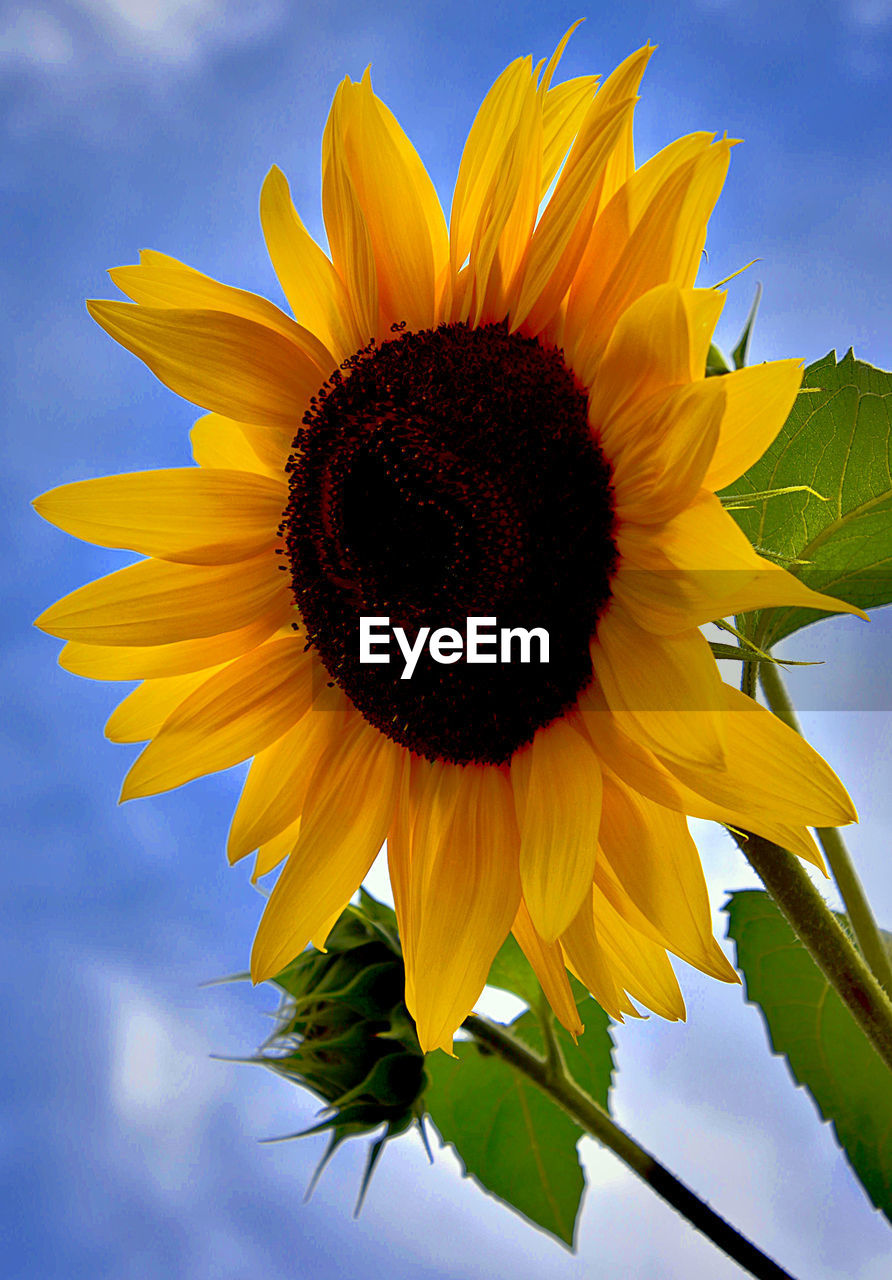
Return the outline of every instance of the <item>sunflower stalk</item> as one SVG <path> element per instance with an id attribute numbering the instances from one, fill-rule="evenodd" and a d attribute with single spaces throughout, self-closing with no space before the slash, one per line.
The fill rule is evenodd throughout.
<path id="1" fill-rule="evenodd" d="M 753 833 L 742 833 L 729 828 L 734 838 L 797 935 L 845 1004 L 883 1061 L 892 1071 L 892 1002 L 866 961 L 837 920 L 797 859 L 785 849 Z"/>
<path id="2" fill-rule="evenodd" d="M 538 1002 L 537 1012 L 542 1031 L 546 1054 L 545 1064 L 549 1079 L 558 1080 L 566 1076 L 566 1065 L 554 1029 L 554 1016 L 544 992 L 540 990 Z"/>
<path id="3" fill-rule="evenodd" d="M 758 1280 L 794 1280 L 788 1273 L 714 1211 L 631 1137 L 584 1091 L 569 1076 L 559 1054 L 544 1059 L 513 1038 L 507 1029 L 473 1013 L 461 1024 L 480 1045 L 499 1056 L 514 1069 L 524 1075 L 555 1102 L 586 1132 L 614 1152 L 628 1168 L 724 1252 Z"/>
<path id="4" fill-rule="evenodd" d="M 754 663 L 743 663 L 741 671 L 741 681 L 740 685 L 741 691 L 749 697 L 755 698 L 758 664 Z M 754 644 L 754 648 L 758 649 L 754 642 L 750 641 L 746 633 L 747 619 L 739 614 L 735 619 L 736 626 L 733 631 L 742 639 Z"/>
<path id="5" fill-rule="evenodd" d="M 850 854 L 838 828 L 816 828 L 819 840 L 844 903 L 849 922 L 862 953 L 873 974 L 888 994 L 892 996 L 892 962 Z M 776 666 L 766 665 L 760 668 L 760 680 L 768 705 L 774 714 L 801 735 L 802 731 L 794 708 Z"/>

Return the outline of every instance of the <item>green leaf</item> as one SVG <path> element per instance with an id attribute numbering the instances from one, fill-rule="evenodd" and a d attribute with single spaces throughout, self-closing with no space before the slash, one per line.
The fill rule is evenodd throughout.
<path id="1" fill-rule="evenodd" d="M 554 1030 L 568 1069 L 576 1083 L 603 1107 L 607 1108 L 614 1067 L 613 1058 L 614 1044 L 609 1030 L 611 1023 L 609 1017 L 576 979 L 568 976 L 585 1031 L 575 1044 L 567 1031 L 554 1019 Z M 515 995 L 527 1003 L 531 1011 L 518 1015 L 510 1025 L 513 1033 L 535 1052 L 544 1055 L 544 1044 L 540 1019 L 536 1011 L 542 999 L 542 992 L 535 974 L 513 935 L 509 934 L 491 966 L 487 984 Z"/>
<path id="2" fill-rule="evenodd" d="M 733 893 L 724 909 L 729 917 L 729 933 L 736 945 L 738 966 L 744 974 L 747 1000 L 758 1005 L 765 1019 L 773 1052 L 785 1056 L 795 1081 L 807 1089 L 824 1120 L 830 1121 L 837 1140 L 873 1204 L 892 1220 L 892 1082 L 888 1070 L 767 893 L 754 890 Z"/>
<path id="3" fill-rule="evenodd" d="M 428 1054 L 425 1065 L 429 1080 L 424 1101 L 443 1142 L 453 1145 L 467 1175 L 473 1177 L 484 1189 L 571 1248 L 585 1181 L 576 1149 L 581 1130 L 548 1096 L 491 1052 L 481 1052 L 474 1043 L 456 1043 L 457 1060 L 440 1053 Z"/>
<path id="4" fill-rule="evenodd" d="M 534 972 L 513 935 L 509 933 L 493 961 L 487 980 L 487 985 L 513 994 L 530 1006 L 535 1006 L 540 998 L 540 987 Z"/>
<path id="5" fill-rule="evenodd" d="M 425 1065 L 430 1083 L 425 1095 L 425 1104 L 443 1140 L 454 1147 L 468 1176 L 525 1217 L 572 1247 L 584 1180 L 575 1147 L 584 1131 L 539 1089 L 492 1052 L 480 1050 L 473 1042 L 456 1043 L 457 1061 L 438 1053 L 426 1056 Z M 580 985 L 572 981 L 585 1031 L 577 1042 L 555 1021 L 554 1031 L 570 1076 L 593 1100 L 606 1109 L 613 1076 L 613 1044 L 608 1016 Z M 510 1032 L 536 1053 L 545 1056 L 542 1026 L 536 1013 L 528 1009 L 510 1024 Z"/>
<path id="6" fill-rule="evenodd" d="M 576 1084 L 601 1106 L 607 1109 L 614 1068 L 613 1055 L 614 1045 L 609 1029 L 611 1020 L 599 1005 L 586 993 L 577 1003 L 585 1031 L 575 1044 L 567 1031 L 555 1021 L 554 1032 L 564 1058 L 567 1069 Z M 541 1056 L 545 1055 L 543 1034 L 540 1020 L 534 1012 L 528 1011 L 511 1022 L 511 1032 L 526 1045 Z"/>
<path id="7" fill-rule="evenodd" d="M 803 386 L 821 390 L 800 393 L 784 427 L 762 458 L 720 496 L 752 497 L 754 506 L 731 512 L 756 548 L 772 558 L 778 558 L 809 586 L 867 609 L 892 603 L 892 375 L 855 359 L 850 350 L 839 363 L 834 352 L 806 369 Z M 781 606 L 761 613 L 749 632 L 763 648 L 828 615 L 821 611 Z M 803 491 L 756 499 L 753 495 L 797 485 L 807 485 L 822 497 Z"/>
<path id="8" fill-rule="evenodd" d="M 609 1030 L 611 1024 L 608 1016 L 587 991 L 572 975 L 568 977 L 585 1031 L 575 1044 L 567 1031 L 554 1019 L 554 1030 L 568 1069 L 576 1083 L 603 1107 L 608 1108 L 608 1096 L 612 1081 L 614 1044 Z M 544 1043 L 540 1020 L 537 1011 L 542 1000 L 542 991 L 534 972 L 513 935 L 509 934 L 495 957 L 486 984 L 516 995 L 530 1007 L 531 1011 L 517 1016 L 510 1025 L 513 1033 L 534 1051 L 544 1056 Z"/>

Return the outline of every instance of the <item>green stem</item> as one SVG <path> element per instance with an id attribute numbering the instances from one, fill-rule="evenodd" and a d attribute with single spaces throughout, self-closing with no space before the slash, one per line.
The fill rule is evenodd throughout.
<path id="1" fill-rule="evenodd" d="M 756 682 L 756 674 L 760 664 L 753 662 L 744 662 L 742 666 L 741 679 L 741 691 L 751 698 L 755 698 Z M 747 636 L 746 627 L 747 621 L 745 617 L 737 616 L 735 622 L 739 635 Z"/>
<path id="2" fill-rule="evenodd" d="M 538 1017 L 542 1031 L 546 1055 L 545 1060 L 545 1068 L 550 1078 L 556 1079 L 566 1074 L 564 1059 L 554 1030 L 554 1016 L 544 992 L 540 989 L 539 996 Z"/>
<path id="3" fill-rule="evenodd" d="M 555 1073 L 550 1063 L 516 1040 L 505 1028 L 473 1013 L 462 1024 L 476 1040 L 534 1083 L 555 1102 L 587 1133 L 612 1150 L 632 1171 L 731 1258 L 758 1280 L 792 1280 L 791 1276 L 715 1212 L 614 1122 L 608 1113 L 570 1079 L 562 1067 Z"/>
<path id="4" fill-rule="evenodd" d="M 892 963 L 850 854 L 837 828 L 817 828 L 817 834 L 843 901 L 850 924 L 863 954 L 873 973 L 888 993 L 892 995 Z M 777 716 L 798 733 L 802 732 L 795 710 L 776 666 L 768 663 L 759 664 L 761 684 L 769 707 Z"/>
<path id="5" fill-rule="evenodd" d="M 732 835 L 778 905 L 791 926 L 888 1067 L 892 1070 L 892 1002 L 796 858 L 778 845 L 752 833 L 739 833 L 730 828 Z"/>

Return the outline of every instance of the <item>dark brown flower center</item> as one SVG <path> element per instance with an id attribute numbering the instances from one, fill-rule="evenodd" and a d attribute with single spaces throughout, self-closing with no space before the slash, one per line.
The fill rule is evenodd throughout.
<path id="1" fill-rule="evenodd" d="M 480 329 L 454 324 L 399 336 L 359 352 L 336 372 L 314 400 L 295 439 L 290 471 L 290 500 L 281 525 L 303 628 L 325 667 L 365 718 L 390 738 L 424 757 L 460 763 L 503 763 L 538 730 L 572 706 L 592 675 L 589 644 L 608 599 L 616 557 L 610 469 L 587 425 L 587 399 L 557 350 L 493 324 Z M 385 618 L 415 646 L 423 628 L 452 628 L 463 640 L 459 659 L 438 662 L 425 641 L 410 678 L 401 678 L 406 662 L 391 629 L 388 663 L 360 662 L 360 618 Z M 496 662 L 468 662 L 467 619 L 496 618 L 485 652 Z M 522 637 L 510 640 L 504 662 L 498 632 L 507 629 L 547 631 L 549 662 L 540 662 L 541 644 L 532 637 L 524 662 Z"/>

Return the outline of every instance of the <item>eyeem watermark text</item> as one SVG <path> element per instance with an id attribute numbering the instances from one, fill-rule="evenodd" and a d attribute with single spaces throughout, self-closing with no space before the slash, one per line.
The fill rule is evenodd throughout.
<path id="1" fill-rule="evenodd" d="M 403 627 L 393 626 L 392 632 L 404 661 L 401 680 L 410 679 L 427 644 L 429 655 L 436 663 L 447 665 L 458 662 L 463 656 L 468 664 L 509 664 L 514 661 L 528 664 L 533 661 L 533 648 L 536 641 L 536 662 L 549 663 L 549 634 L 544 628 L 497 627 L 497 618 L 487 616 L 471 616 L 466 619 L 466 632 L 464 636 L 456 628 L 442 627 L 433 630 L 428 626 L 420 627 L 414 641 L 410 642 Z M 391 632 L 389 616 L 361 616 L 359 632 L 359 659 L 361 663 L 390 663 Z"/>

